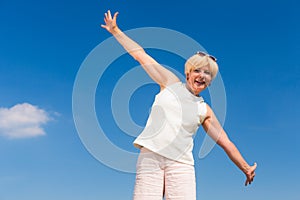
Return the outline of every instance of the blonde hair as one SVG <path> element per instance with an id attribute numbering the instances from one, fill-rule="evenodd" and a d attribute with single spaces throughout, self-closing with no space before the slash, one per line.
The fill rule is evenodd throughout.
<path id="1" fill-rule="evenodd" d="M 216 76 L 218 72 L 218 64 L 213 60 L 208 56 L 210 55 L 205 55 L 195 54 L 188 59 L 185 64 L 185 76 L 193 70 L 204 67 L 204 66 L 208 66 L 210 71 L 211 71 L 212 77 L 213 80 Z"/>

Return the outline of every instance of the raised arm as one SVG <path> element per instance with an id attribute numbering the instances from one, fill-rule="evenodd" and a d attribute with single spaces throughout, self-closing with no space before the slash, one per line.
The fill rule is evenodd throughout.
<path id="1" fill-rule="evenodd" d="M 218 145 L 222 147 L 228 156 L 235 164 L 246 176 L 246 180 L 245 184 L 246 186 L 252 182 L 255 176 L 255 170 L 257 166 L 255 162 L 253 166 L 249 166 L 247 162 L 244 159 L 239 151 L 235 145 L 231 142 L 226 133 L 220 124 L 211 108 L 207 104 L 207 116 L 202 125 L 204 129 L 207 133 Z"/>
<path id="2" fill-rule="evenodd" d="M 179 82 L 179 78 L 174 74 L 170 71 L 158 63 L 157 61 L 147 54 L 141 46 L 131 39 L 121 31 L 117 25 L 116 19 L 117 21 L 118 12 L 115 13 L 113 17 L 112 16 L 110 11 L 108 9 L 108 11 L 105 15 L 104 19 L 105 25 L 101 25 L 102 28 L 104 28 L 114 36 L 117 40 L 132 57 L 139 62 L 147 73 L 154 81 L 160 85 L 161 89 L 165 88 L 167 86 L 176 82 Z"/>

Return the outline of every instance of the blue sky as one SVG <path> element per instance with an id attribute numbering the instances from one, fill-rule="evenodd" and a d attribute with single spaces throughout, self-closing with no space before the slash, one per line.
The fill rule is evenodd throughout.
<path id="1" fill-rule="evenodd" d="M 182 1 L 145 1 L 129 0 L 125 1 L 81 0 L 47 0 L 39 1 L 1 0 L 0 5 L 0 142 L 0 200 L 17 200 L 54 199 L 61 200 L 132 199 L 135 175 L 119 171 L 106 166 L 89 153 L 80 139 L 74 124 L 72 109 L 72 92 L 77 73 L 83 61 L 96 46 L 111 36 L 99 26 L 103 20 L 103 13 L 108 9 L 120 12 L 118 23 L 123 30 L 146 27 L 162 27 L 183 33 L 197 41 L 209 52 L 217 57 L 226 93 L 227 110 L 224 128 L 243 154 L 249 163 L 258 162 L 257 176 L 254 184 L 249 187 L 243 187 L 244 176 L 229 160 L 220 148 L 216 146 L 205 159 L 199 159 L 197 155 L 205 135 L 201 127 L 195 139 L 195 164 L 197 176 L 197 199 L 208 200 L 223 199 L 240 200 L 254 199 L 293 200 L 299 199 L 300 178 L 299 139 L 299 105 L 300 65 L 299 56 L 300 48 L 299 33 L 299 4 L 296 0 L 276 1 L 202 1 L 196 0 Z M 112 90 L 121 76 L 139 64 L 127 55 L 122 55 L 108 67 L 99 81 L 95 98 L 95 106 L 98 119 L 108 139 L 119 148 L 136 153 L 132 145 L 133 137 L 126 134 L 120 129 L 114 120 L 110 106 Z M 143 126 L 158 87 L 152 84 L 141 86 L 132 96 L 128 106 L 133 119 L 138 125 Z M 167 52 L 155 49 L 149 49 L 149 53 L 162 63 L 172 67 L 182 73 L 184 60 Z M 209 92 L 204 92 L 203 96 L 210 102 Z M 111 152 L 103 152 L 112 157 L 118 157 Z M 107 50 L 107 55 L 112 53 L 113 48 Z"/>

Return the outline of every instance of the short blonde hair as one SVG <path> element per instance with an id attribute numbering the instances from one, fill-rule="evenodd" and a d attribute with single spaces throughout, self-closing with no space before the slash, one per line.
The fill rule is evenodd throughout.
<path id="1" fill-rule="evenodd" d="M 208 66 L 212 74 L 212 78 L 213 80 L 216 76 L 218 72 L 218 65 L 209 55 L 195 54 L 188 59 L 185 64 L 185 76 L 193 70 L 204 67 L 204 66 Z"/>

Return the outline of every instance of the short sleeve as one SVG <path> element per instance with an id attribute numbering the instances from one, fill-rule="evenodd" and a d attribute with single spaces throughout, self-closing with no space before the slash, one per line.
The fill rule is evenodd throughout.
<path id="1" fill-rule="evenodd" d="M 205 119 L 207 115 L 207 106 L 205 102 L 200 102 L 198 106 L 198 111 L 200 119 L 200 124 L 202 124 Z"/>

